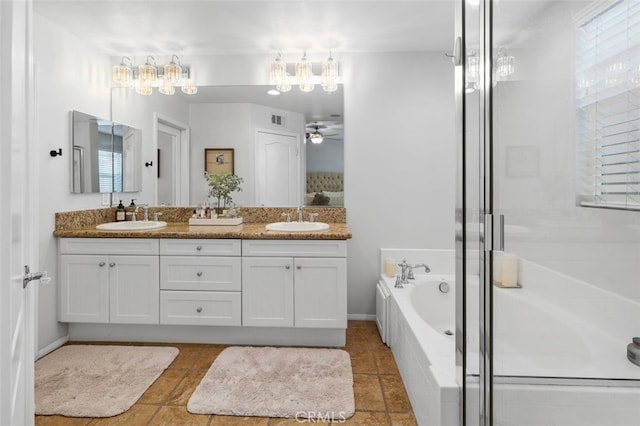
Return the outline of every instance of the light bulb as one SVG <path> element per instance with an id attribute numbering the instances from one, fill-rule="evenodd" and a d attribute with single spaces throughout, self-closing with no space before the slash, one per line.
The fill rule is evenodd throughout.
<path id="1" fill-rule="evenodd" d="M 112 78 L 115 83 L 123 87 L 130 86 L 132 82 L 132 70 L 130 66 L 125 64 L 125 59 L 130 60 L 128 57 L 123 57 L 120 65 L 113 66 L 112 74 Z"/>
<path id="2" fill-rule="evenodd" d="M 313 74 L 312 71 L 312 64 L 306 59 L 306 51 L 300 61 L 296 63 L 295 70 L 296 78 L 298 79 L 299 89 L 304 92 L 310 92 L 314 90 L 314 84 L 312 81 Z"/>

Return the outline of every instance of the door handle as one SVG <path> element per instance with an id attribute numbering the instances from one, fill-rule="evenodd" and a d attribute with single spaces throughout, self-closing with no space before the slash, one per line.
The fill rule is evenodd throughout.
<path id="1" fill-rule="evenodd" d="M 51 279 L 46 271 L 31 273 L 28 265 L 25 265 L 24 268 L 23 285 L 23 289 L 26 288 L 29 283 L 34 280 L 39 280 L 43 283 L 47 283 L 51 281 Z"/>

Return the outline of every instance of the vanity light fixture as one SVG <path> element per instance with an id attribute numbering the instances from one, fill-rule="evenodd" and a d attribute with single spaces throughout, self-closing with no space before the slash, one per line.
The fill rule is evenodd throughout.
<path id="1" fill-rule="evenodd" d="M 126 87 L 131 85 L 133 78 L 133 73 L 131 65 L 131 59 L 127 56 L 123 56 L 120 65 L 113 66 L 112 75 L 113 81 L 117 84 L 122 87 Z M 127 60 L 128 64 L 125 63 Z"/>
<path id="2" fill-rule="evenodd" d="M 295 68 L 295 74 L 299 85 L 299 89 L 303 92 L 309 92 L 313 91 L 315 86 L 312 80 L 313 75 L 312 68 L 312 63 L 308 61 L 306 55 L 305 51 L 300 61 L 296 63 Z"/>
<path id="3" fill-rule="evenodd" d="M 292 84 L 297 84 L 302 92 L 310 92 L 314 90 L 316 84 L 320 84 L 325 92 L 330 93 L 335 92 L 338 88 L 339 69 L 337 61 L 335 63 L 330 50 L 329 57 L 321 64 L 321 75 L 313 75 L 313 64 L 308 58 L 305 50 L 302 58 L 294 64 L 288 64 L 283 60 L 280 52 L 271 63 L 269 69 L 269 75 L 270 83 L 274 85 L 276 90 L 280 93 L 285 93 L 291 90 Z M 295 73 L 291 76 L 287 71 L 288 67 Z"/>
<path id="4" fill-rule="evenodd" d="M 159 68 L 156 65 L 156 59 L 152 56 L 148 56 L 145 63 L 137 67 L 133 67 L 131 58 L 127 56 L 123 57 L 120 64 L 113 67 L 112 74 L 113 81 L 117 86 L 134 88 L 137 93 L 144 96 L 152 95 L 154 86 L 158 88 L 159 93 L 166 95 L 173 95 L 177 87 L 181 87 L 182 92 L 189 94 L 193 94 L 197 93 L 197 87 L 190 76 L 190 69 L 181 65 L 178 55 L 173 55 L 169 63 Z"/>

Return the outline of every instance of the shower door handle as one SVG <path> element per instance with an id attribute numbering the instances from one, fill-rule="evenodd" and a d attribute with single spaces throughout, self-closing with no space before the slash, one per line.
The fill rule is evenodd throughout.
<path id="1" fill-rule="evenodd" d="M 504 251 L 504 215 L 502 214 L 498 215 L 486 214 L 484 224 L 484 233 L 485 251 L 491 251 L 495 250 L 500 251 Z M 498 221 L 497 225 L 495 222 L 496 218 Z"/>

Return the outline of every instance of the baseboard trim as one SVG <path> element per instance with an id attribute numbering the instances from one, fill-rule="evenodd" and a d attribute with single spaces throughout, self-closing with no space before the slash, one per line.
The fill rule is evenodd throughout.
<path id="1" fill-rule="evenodd" d="M 58 348 L 62 346 L 69 341 L 69 335 L 66 335 L 56 340 L 50 344 L 45 347 L 41 349 L 37 352 L 37 359 L 41 358 L 46 355 Z"/>
<path id="2" fill-rule="evenodd" d="M 371 321 L 376 321 L 376 315 L 374 314 L 348 314 L 348 317 L 347 315 L 348 320 Z"/>

